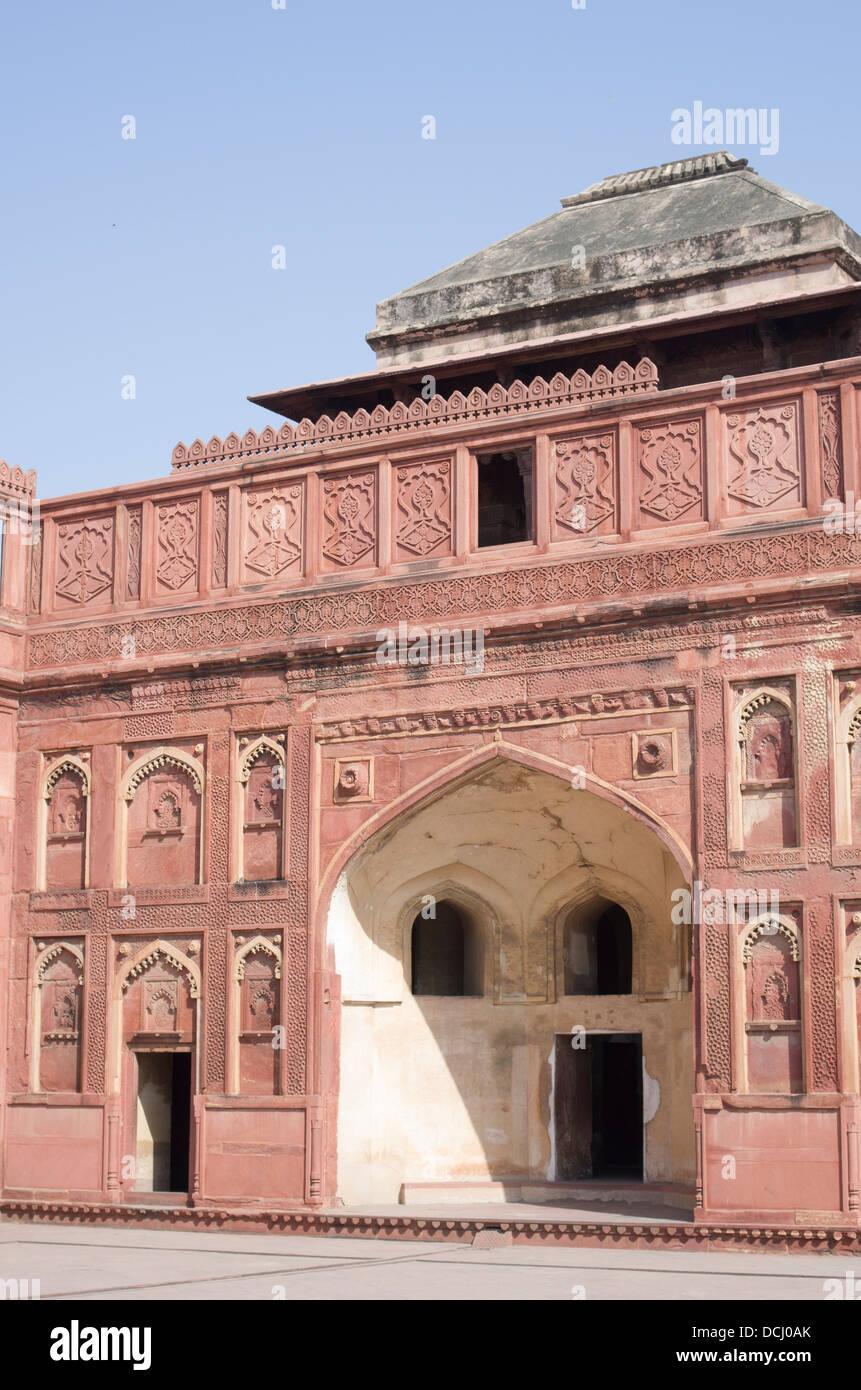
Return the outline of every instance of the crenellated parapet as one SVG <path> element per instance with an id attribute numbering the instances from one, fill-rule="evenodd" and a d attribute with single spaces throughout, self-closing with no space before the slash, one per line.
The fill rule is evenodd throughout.
<path id="1" fill-rule="evenodd" d="M 370 413 L 362 408 L 352 414 L 341 412 L 333 419 L 324 414 L 315 420 L 303 419 L 294 425 L 288 422 L 276 430 L 270 425 L 259 433 L 249 429 L 242 437 L 233 432 L 223 440 L 214 435 L 207 445 L 198 438 L 189 448 L 180 442 L 173 451 L 172 466 L 176 470 L 203 464 L 226 463 L 287 450 L 299 450 L 316 445 L 380 439 L 380 443 L 406 432 L 425 431 L 436 426 L 516 417 L 545 409 L 641 394 L 659 390 L 657 367 L 646 357 L 633 367 L 623 361 L 614 370 L 600 365 L 592 374 L 579 370 L 570 377 L 558 372 L 549 382 L 538 375 L 527 384 L 517 379 L 507 388 L 497 383 L 487 391 L 476 386 L 466 395 L 456 390 L 449 398 L 436 393 L 427 400 L 418 394 L 409 406 L 399 402 L 389 409 L 379 404 Z"/>

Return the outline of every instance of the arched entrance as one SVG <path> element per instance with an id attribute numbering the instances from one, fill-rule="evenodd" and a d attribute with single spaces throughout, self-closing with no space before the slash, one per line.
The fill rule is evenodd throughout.
<path id="1" fill-rule="evenodd" d="M 693 1054 L 688 931 L 672 922 L 672 892 L 687 882 L 684 853 L 659 819 L 599 782 L 577 790 L 550 760 L 498 745 L 425 796 L 397 806 L 347 859 L 328 908 L 327 939 L 343 986 L 338 1141 L 338 1194 L 346 1203 L 394 1202 L 425 1186 L 432 1200 L 463 1199 L 475 1184 L 536 1185 L 593 1175 L 592 1147 L 607 1149 L 606 1123 L 627 1075 L 627 1128 L 636 1110 L 639 1151 L 625 1176 L 693 1187 Z M 565 960 L 584 921 L 603 939 L 601 976 L 589 988 Z M 571 1154 L 578 1143 L 590 1152 L 578 1167 Z"/>

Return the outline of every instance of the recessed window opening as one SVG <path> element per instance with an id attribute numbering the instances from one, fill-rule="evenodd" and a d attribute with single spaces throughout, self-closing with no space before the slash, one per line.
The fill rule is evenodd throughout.
<path id="1" fill-rule="evenodd" d="M 630 918 L 622 907 L 603 898 L 599 898 L 570 914 L 565 925 L 563 944 L 564 990 L 565 995 L 587 995 L 630 994 L 632 989 L 632 934 Z"/>
<path id="2" fill-rule="evenodd" d="M 477 455 L 478 534 L 477 543 L 479 548 L 533 541 L 532 516 L 532 453 L 529 449 Z"/>
<path id="3" fill-rule="evenodd" d="M 481 993 L 481 973 L 480 940 L 478 930 L 463 911 L 449 901 L 438 901 L 432 905 L 434 916 L 417 915 L 412 925 L 411 939 L 412 993 L 418 995 L 453 996 L 477 995 Z"/>

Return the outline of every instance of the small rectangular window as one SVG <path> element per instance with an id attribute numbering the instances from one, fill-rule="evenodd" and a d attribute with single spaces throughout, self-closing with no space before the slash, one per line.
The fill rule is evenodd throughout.
<path id="1" fill-rule="evenodd" d="M 533 518 L 532 449 L 523 449 L 476 455 L 478 512 L 477 543 L 479 548 L 534 541 Z"/>

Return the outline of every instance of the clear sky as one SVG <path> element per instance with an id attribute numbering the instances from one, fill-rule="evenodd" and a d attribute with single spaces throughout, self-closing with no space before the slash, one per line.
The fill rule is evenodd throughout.
<path id="1" fill-rule="evenodd" d="M 371 369 L 375 360 L 364 341 L 378 300 L 558 209 L 560 199 L 607 175 L 709 150 L 672 144 L 671 112 L 682 107 L 779 109 L 778 153 L 731 145 L 764 176 L 824 204 L 861 230 L 858 139 L 861 8 L 857 0 L 589 0 L 577 10 L 569 0 L 273 0 L 179 0 L 22 0 L 5 5 L 0 35 L 2 335 L 0 339 L 0 458 L 38 472 L 42 497 L 166 475 L 174 443 L 262 427 L 271 418 L 246 395 Z M 436 139 L 422 139 L 422 118 L 435 117 Z M 285 247 L 285 269 L 273 269 L 272 247 Z M 134 376 L 135 399 L 123 399 L 123 378 Z M 135 118 L 135 139 L 121 138 L 126 116 Z"/>

